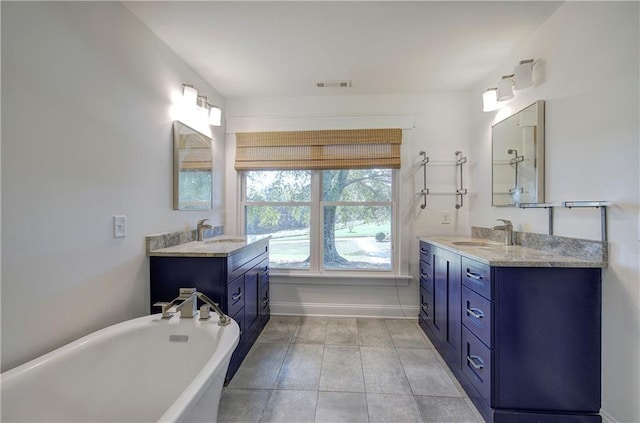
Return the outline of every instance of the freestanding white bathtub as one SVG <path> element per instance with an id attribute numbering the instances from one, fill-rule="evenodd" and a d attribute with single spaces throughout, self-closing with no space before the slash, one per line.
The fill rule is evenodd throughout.
<path id="1" fill-rule="evenodd" d="M 219 326 L 215 315 L 208 320 L 182 319 L 177 316 L 162 320 L 158 314 L 127 321 L 98 331 L 6 372 L 1 375 L 2 422 L 137 422 L 215 422 L 223 383 L 231 356 L 239 341 L 239 328 L 235 320 L 226 326 Z"/>

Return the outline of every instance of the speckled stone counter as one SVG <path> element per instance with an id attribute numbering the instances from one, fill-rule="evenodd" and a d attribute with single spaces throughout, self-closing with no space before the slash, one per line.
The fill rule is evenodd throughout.
<path id="1" fill-rule="evenodd" d="M 236 253 L 254 242 L 271 237 L 247 237 L 223 235 L 199 241 L 193 241 L 148 251 L 147 255 L 151 256 L 166 257 L 227 257 Z"/>
<path id="2" fill-rule="evenodd" d="M 147 252 L 148 256 L 179 257 L 228 257 L 257 241 L 271 237 L 248 237 L 222 235 L 200 241 L 192 241 L 179 244 L 168 247 L 150 250 Z"/>
<path id="3" fill-rule="evenodd" d="M 492 266 L 503 267 L 559 267 L 582 268 L 602 268 L 607 266 L 606 255 L 599 257 L 592 255 L 588 257 L 578 257 L 558 252 L 557 242 L 550 242 L 551 250 L 545 250 L 543 243 L 537 244 L 538 248 L 532 248 L 521 245 L 505 246 L 503 242 L 498 242 L 489 238 L 475 236 L 471 237 L 445 236 L 419 236 L 418 239 L 459 254 L 463 256 Z M 587 240 L 575 240 L 580 244 L 592 242 Z M 565 238 L 571 246 L 570 238 Z M 567 246 L 567 251 L 575 251 Z M 480 243 L 482 245 L 469 245 L 469 243 L 476 244 Z M 479 231 L 474 231 L 475 235 Z"/>

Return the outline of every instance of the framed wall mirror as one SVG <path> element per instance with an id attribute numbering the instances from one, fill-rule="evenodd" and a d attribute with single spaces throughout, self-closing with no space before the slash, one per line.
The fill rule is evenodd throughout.
<path id="1" fill-rule="evenodd" d="M 516 206 L 521 203 L 544 203 L 544 100 L 539 100 L 527 107 L 492 126 L 492 206 Z"/>
<path id="2" fill-rule="evenodd" d="M 174 148 L 173 159 L 174 163 L 173 182 L 173 209 L 178 210 L 207 210 L 212 208 L 212 181 L 213 173 L 211 139 L 179 121 L 173 121 L 173 136 Z"/>

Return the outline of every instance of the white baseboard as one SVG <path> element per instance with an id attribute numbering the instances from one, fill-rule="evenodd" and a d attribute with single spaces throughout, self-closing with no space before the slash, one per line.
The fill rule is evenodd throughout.
<path id="1" fill-rule="evenodd" d="M 603 420 L 603 423 L 620 423 L 608 413 L 605 411 L 601 409 L 600 412 L 600 414 Z"/>
<path id="2" fill-rule="evenodd" d="M 370 317 L 401 318 L 417 320 L 419 308 L 417 305 L 413 306 L 405 305 L 406 306 L 375 304 L 346 304 L 324 303 L 276 302 L 270 302 L 271 315 L 309 315 L 329 316 Z"/>

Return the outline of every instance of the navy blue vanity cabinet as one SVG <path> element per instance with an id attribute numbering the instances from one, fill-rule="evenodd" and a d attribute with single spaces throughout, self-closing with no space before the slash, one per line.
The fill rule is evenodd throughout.
<path id="1" fill-rule="evenodd" d="M 421 325 L 486 421 L 497 423 L 601 423 L 599 412 L 601 401 L 601 268 L 537 267 L 492 267 L 445 249 L 450 254 L 458 256 L 459 271 L 457 275 L 461 282 L 459 318 L 456 322 L 455 310 L 447 316 L 447 327 L 449 331 L 459 328 L 461 337 L 461 360 L 452 354 L 451 342 L 445 341 L 427 325 Z M 435 285 L 438 285 L 438 266 L 434 261 Z M 430 245 L 434 260 L 440 248 Z"/>
<path id="2" fill-rule="evenodd" d="M 169 301 L 176 297 L 180 287 L 194 287 L 218 303 L 223 311 L 237 322 L 241 331 L 240 341 L 232 356 L 225 382 L 230 381 L 250 349 L 270 318 L 269 299 L 269 274 L 268 270 L 269 254 L 268 238 L 250 244 L 226 257 L 162 256 L 150 256 L 150 296 L 151 312 L 159 312 L 152 305 L 156 302 Z M 217 318 L 213 312 L 211 318 Z"/>

